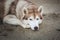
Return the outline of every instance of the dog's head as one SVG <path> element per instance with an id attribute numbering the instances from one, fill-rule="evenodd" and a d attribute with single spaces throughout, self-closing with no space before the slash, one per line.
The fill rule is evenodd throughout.
<path id="1" fill-rule="evenodd" d="M 39 7 L 39 8 L 32 6 L 33 7 L 25 8 L 23 9 L 23 13 L 24 15 L 23 19 L 25 23 L 25 24 L 30 25 L 31 29 L 34 30 L 38 30 L 39 28 L 39 24 L 43 23 L 42 22 L 43 17 L 42 14 L 42 6 Z"/>

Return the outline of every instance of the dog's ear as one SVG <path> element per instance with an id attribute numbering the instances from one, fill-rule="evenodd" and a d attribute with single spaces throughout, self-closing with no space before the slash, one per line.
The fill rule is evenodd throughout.
<path id="1" fill-rule="evenodd" d="M 43 6 L 41 6 L 38 8 L 38 12 L 40 13 L 41 16 L 43 12 L 42 9 L 43 11 Z"/>
<path id="2" fill-rule="evenodd" d="M 22 14 L 27 14 L 28 12 L 27 8 L 25 6 L 22 11 L 24 13 Z"/>
<path id="3" fill-rule="evenodd" d="M 29 19 L 26 17 L 26 14 L 23 18 L 24 21 L 24 19 L 27 20 Z"/>

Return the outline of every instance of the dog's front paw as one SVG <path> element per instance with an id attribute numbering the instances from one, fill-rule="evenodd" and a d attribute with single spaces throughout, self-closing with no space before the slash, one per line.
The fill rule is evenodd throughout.
<path id="1" fill-rule="evenodd" d="M 23 25 L 23 28 L 30 28 L 30 25 Z"/>
<path id="2" fill-rule="evenodd" d="M 30 28 L 30 25 L 26 25 L 26 28 Z"/>

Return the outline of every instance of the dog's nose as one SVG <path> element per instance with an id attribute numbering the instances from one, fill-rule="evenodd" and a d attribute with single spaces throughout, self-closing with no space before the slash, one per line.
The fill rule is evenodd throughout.
<path id="1" fill-rule="evenodd" d="M 37 26 L 35 27 L 34 28 L 35 31 L 39 29 L 38 28 Z"/>

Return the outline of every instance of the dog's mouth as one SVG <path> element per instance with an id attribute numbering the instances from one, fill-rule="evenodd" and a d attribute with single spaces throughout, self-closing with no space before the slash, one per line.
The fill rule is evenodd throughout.
<path id="1" fill-rule="evenodd" d="M 34 27 L 33 24 L 28 24 L 30 23 L 26 24 L 29 25 L 32 30 L 37 31 L 39 30 L 39 27 L 35 25 Z"/>
<path id="2" fill-rule="evenodd" d="M 39 29 L 39 27 L 37 26 L 31 26 L 30 24 L 30 28 L 34 31 L 38 31 Z M 29 25 L 28 23 L 27 25 Z"/>

